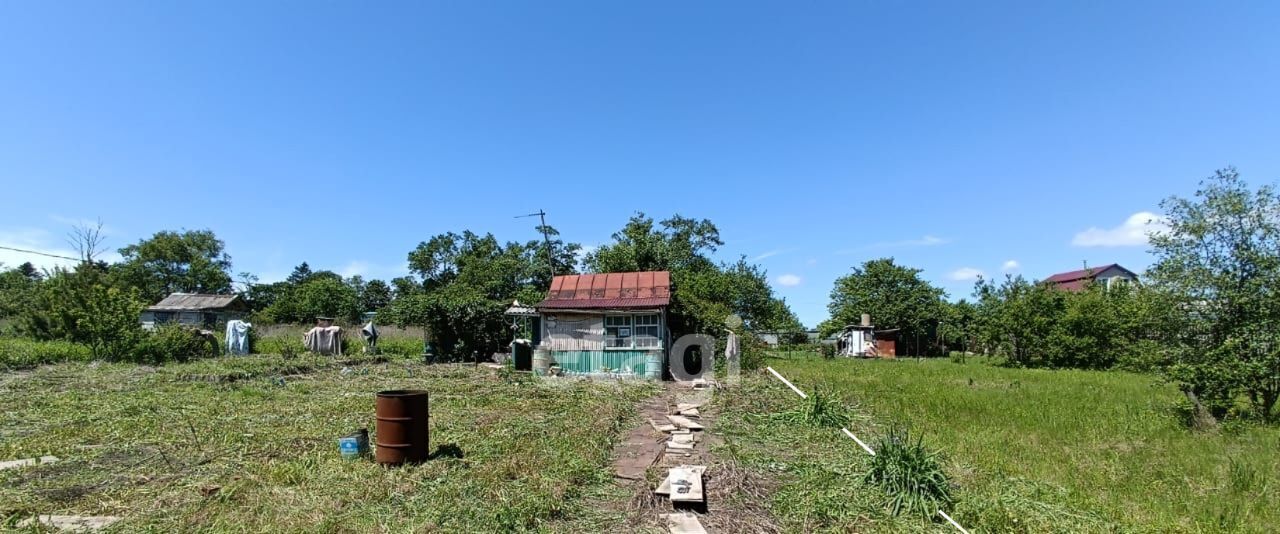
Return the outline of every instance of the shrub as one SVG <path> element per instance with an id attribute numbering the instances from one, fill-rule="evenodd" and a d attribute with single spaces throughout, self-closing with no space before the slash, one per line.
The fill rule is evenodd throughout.
<path id="1" fill-rule="evenodd" d="M 824 343 L 820 345 L 820 352 L 823 358 L 832 359 L 836 357 L 837 348 L 835 344 Z"/>
<path id="2" fill-rule="evenodd" d="M 218 344 L 213 338 L 202 336 L 198 330 L 179 325 L 167 324 L 159 326 L 145 335 L 135 350 L 128 354 L 124 359 L 135 363 L 158 364 L 174 361 L 183 362 L 197 358 L 218 355 Z"/>
<path id="3" fill-rule="evenodd" d="M 0 367 L 9 368 L 19 368 L 70 361 L 88 361 L 92 359 L 92 352 L 86 345 L 64 341 L 39 341 L 24 339 L 0 338 Z"/>
<path id="4" fill-rule="evenodd" d="M 954 503 L 949 478 L 942 467 L 938 453 L 927 450 L 919 436 L 912 440 L 909 431 L 904 428 L 894 428 L 879 439 L 875 448 L 876 454 L 871 457 L 869 470 L 865 475 L 863 481 L 881 488 L 887 494 L 886 505 L 893 515 L 914 514 L 926 519 L 934 518 L 938 510 L 949 507 Z"/>

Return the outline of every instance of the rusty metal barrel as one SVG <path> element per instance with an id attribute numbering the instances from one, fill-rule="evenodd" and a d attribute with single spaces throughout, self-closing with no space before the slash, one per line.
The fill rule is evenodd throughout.
<path id="1" fill-rule="evenodd" d="M 376 428 L 376 444 L 375 459 L 378 464 L 395 465 L 425 461 L 429 456 L 429 429 L 428 425 L 429 409 L 428 392 L 420 390 L 388 390 L 377 393 L 375 406 Z"/>

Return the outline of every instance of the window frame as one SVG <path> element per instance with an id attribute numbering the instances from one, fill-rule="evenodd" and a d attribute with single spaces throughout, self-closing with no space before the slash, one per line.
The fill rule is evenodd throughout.
<path id="1" fill-rule="evenodd" d="M 650 350 L 663 348 L 662 329 L 662 318 L 661 313 L 645 313 L 633 314 L 606 314 L 603 321 L 605 350 Z M 637 339 L 641 337 L 640 330 L 644 329 L 646 341 L 644 345 L 638 344 Z M 616 345 L 617 342 L 625 339 L 627 345 Z M 645 324 L 639 324 L 639 318 L 644 318 Z M 621 335 L 621 329 L 626 329 L 627 335 Z M 649 344 L 648 338 L 654 339 L 653 344 Z M 614 335 L 609 334 L 611 330 L 615 331 Z M 650 337 L 649 332 L 655 334 Z M 651 317 L 652 323 L 648 322 Z"/>

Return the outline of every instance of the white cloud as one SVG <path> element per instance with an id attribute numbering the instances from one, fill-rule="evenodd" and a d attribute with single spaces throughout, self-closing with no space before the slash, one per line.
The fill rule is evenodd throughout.
<path id="1" fill-rule="evenodd" d="M 1116 227 L 1108 229 L 1092 227 L 1075 235 L 1072 241 L 1072 245 L 1080 247 L 1107 247 L 1140 246 L 1148 243 L 1150 234 L 1162 232 L 1167 226 L 1167 220 L 1164 216 L 1142 211 L 1129 216 L 1123 223 Z"/>
<path id="2" fill-rule="evenodd" d="M 100 233 L 105 236 L 117 233 L 114 228 L 106 225 L 99 219 L 78 218 L 74 217 L 67 217 L 57 214 L 49 215 L 50 220 L 65 226 L 70 230 L 72 228 L 84 227 L 91 228 L 100 228 Z"/>
<path id="3" fill-rule="evenodd" d="M 350 262 L 338 272 L 343 278 L 355 276 L 357 275 L 364 276 L 368 274 L 372 265 L 365 261 L 356 260 Z"/>
<path id="4" fill-rule="evenodd" d="M 755 262 L 775 256 L 783 253 L 788 252 L 788 250 L 780 249 L 774 249 L 761 254 L 751 259 L 751 261 Z"/>
<path id="5" fill-rule="evenodd" d="M 949 278 L 955 281 L 972 281 L 984 276 L 984 272 L 982 270 L 970 267 L 962 267 L 950 273 Z"/>
<path id="6" fill-rule="evenodd" d="M 1018 270 L 1021 266 L 1019 262 L 1011 259 L 1004 262 L 1001 267 L 1001 270 L 1007 272 Z"/>
<path id="7" fill-rule="evenodd" d="M 779 276 L 778 276 L 776 280 L 779 285 L 786 287 L 794 287 L 799 285 L 803 282 L 800 276 L 793 274 L 784 274 Z"/>
<path id="8" fill-rule="evenodd" d="M 926 235 L 917 239 L 908 239 L 904 240 L 874 243 L 861 248 L 838 250 L 836 254 L 851 254 L 868 249 L 887 248 L 907 248 L 936 246 L 946 244 L 950 242 L 950 240 L 931 235 Z"/>

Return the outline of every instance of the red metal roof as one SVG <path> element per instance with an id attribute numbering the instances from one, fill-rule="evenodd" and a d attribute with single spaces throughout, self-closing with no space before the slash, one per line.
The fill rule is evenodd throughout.
<path id="1" fill-rule="evenodd" d="M 1079 291 L 1084 289 L 1086 282 L 1091 281 L 1098 275 L 1112 268 L 1117 268 L 1130 274 L 1136 277 L 1137 275 L 1131 271 L 1117 264 L 1113 263 L 1091 268 L 1072 271 L 1055 274 L 1045 279 L 1045 282 L 1054 283 L 1056 287 L 1070 291 Z"/>
<path id="2" fill-rule="evenodd" d="M 667 306 L 670 301 L 670 273 L 666 271 L 637 272 L 571 275 L 555 276 L 546 299 L 536 307 L 541 308 L 618 308 Z"/>
<path id="3" fill-rule="evenodd" d="M 1049 282 L 1061 283 L 1086 279 L 1091 279 L 1105 271 L 1113 267 L 1119 266 L 1116 264 L 1108 264 L 1102 266 L 1085 269 L 1066 272 L 1052 275 L 1045 280 Z"/>

